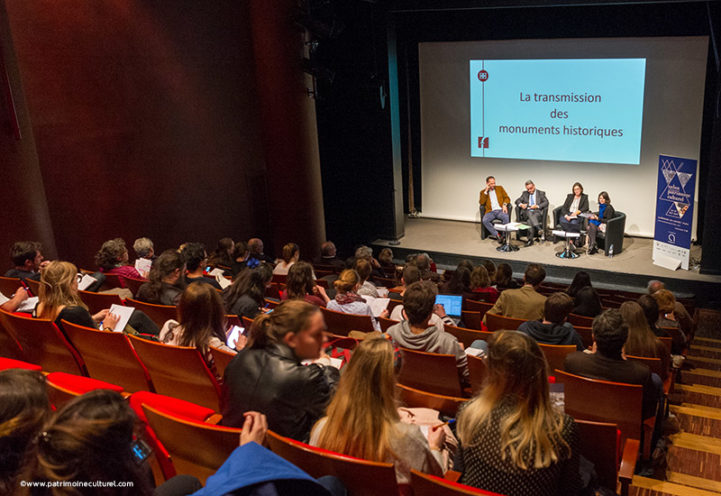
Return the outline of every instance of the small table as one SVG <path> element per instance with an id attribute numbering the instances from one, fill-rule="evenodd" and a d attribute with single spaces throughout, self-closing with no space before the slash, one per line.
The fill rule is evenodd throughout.
<path id="1" fill-rule="evenodd" d="M 505 240 L 504 244 L 496 248 L 497 251 L 505 252 L 509 252 L 518 251 L 519 248 L 510 244 L 510 234 L 519 230 L 517 223 L 511 223 L 507 224 L 498 224 L 493 226 L 498 231 L 502 231 L 506 233 Z"/>
<path id="2" fill-rule="evenodd" d="M 567 258 L 572 259 L 580 257 L 571 247 L 571 239 L 578 238 L 582 235 L 578 232 L 574 232 L 559 230 L 553 230 L 552 233 L 554 236 L 563 237 L 566 241 L 566 245 L 564 250 L 556 253 L 556 256 L 560 258 Z"/>

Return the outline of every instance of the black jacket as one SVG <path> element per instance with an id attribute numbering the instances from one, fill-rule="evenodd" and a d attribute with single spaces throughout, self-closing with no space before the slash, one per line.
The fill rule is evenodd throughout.
<path id="1" fill-rule="evenodd" d="M 566 322 L 562 324 L 553 324 L 555 323 L 545 324 L 539 320 L 523 322 L 519 327 L 517 331 L 527 334 L 539 343 L 554 345 L 575 345 L 579 351 L 583 351 L 585 347 L 582 340 L 570 323 Z"/>
<path id="2" fill-rule="evenodd" d="M 246 349 L 238 353 L 225 370 L 222 412 L 223 416 L 222 423 L 228 426 L 241 427 L 244 420 L 243 413 L 247 411 L 257 411 L 266 414 L 269 429 L 281 435 L 302 441 L 306 440 L 314 423 L 323 415 L 326 407 L 334 392 L 339 376 L 339 371 L 334 367 L 323 367 L 313 364 L 306 366 L 302 365 L 291 349 L 283 344 L 272 344 L 264 349 Z"/>
<path id="3" fill-rule="evenodd" d="M 567 215 L 571 214 L 570 209 L 572 203 L 574 199 L 574 194 L 568 194 L 562 208 L 561 215 Z M 582 213 L 590 211 L 588 195 L 584 193 L 582 193 L 580 200 L 578 208 Z"/>

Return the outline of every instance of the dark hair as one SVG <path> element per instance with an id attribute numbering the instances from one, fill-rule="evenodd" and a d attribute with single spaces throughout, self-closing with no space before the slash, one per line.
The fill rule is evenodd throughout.
<path id="1" fill-rule="evenodd" d="M 226 237 L 219 239 L 215 250 L 210 258 L 210 263 L 213 265 L 220 265 L 230 267 L 233 260 L 231 260 L 230 253 L 234 248 L 234 243 L 232 239 L 233 238 Z"/>
<path id="2" fill-rule="evenodd" d="M 197 348 L 204 354 L 208 349 L 208 343 L 212 337 L 216 337 L 225 343 L 226 318 L 222 299 L 215 288 L 209 284 L 200 282 L 189 285 L 182 294 L 177 307 L 178 319 L 184 330 L 179 338 L 179 346 L 193 346 Z"/>
<path id="3" fill-rule="evenodd" d="M 421 280 L 421 273 L 419 269 L 416 265 L 410 263 L 405 265 L 402 273 L 403 283 L 407 286 L 413 283 Z"/>
<path id="4" fill-rule="evenodd" d="M 125 242 L 122 238 L 116 238 L 105 242 L 104 242 L 100 249 L 95 256 L 95 261 L 98 266 L 104 270 L 108 271 L 111 270 L 117 266 L 122 256 L 127 250 Z"/>
<path id="5" fill-rule="evenodd" d="M 245 270 L 239 274 L 230 287 L 226 288 L 223 294 L 223 298 L 226 308 L 230 309 L 240 297 L 247 295 L 260 306 L 264 301 L 266 285 L 272 278 L 272 270 L 268 270 L 267 264 L 262 264 L 255 268 Z"/>
<path id="6" fill-rule="evenodd" d="M 594 288 L 590 286 L 585 287 L 580 289 L 576 295 L 574 301 L 574 307 L 572 312 L 575 314 L 591 317 L 595 317 L 602 312 L 602 307 L 599 295 L 597 293 Z"/>
<path id="7" fill-rule="evenodd" d="M 327 241 L 321 244 L 321 256 L 325 257 L 329 257 L 332 256 L 336 249 L 335 244 L 331 241 Z"/>
<path id="8" fill-rule="evenodd" d="M 495 177 L 493 176 L 487 176 L 486 179 L 486 183 L 491 179 L 495 179 Z"/>
<path id="9" fill-rule="evenodd" d="M 48 423 L 39 439 L 36 459 L 29 480 L 40 481 L 76 480 L 83 481 L 127 481 L 133 483 L 126 488 L 113 488 L 107 491 L 97 488 L 76 488 L 79 494 L 119 494 L 148 495 L 153 494 L 149 482 L 134 460 L 131 447 L 136 426 L 137 418 L 126 401 L 118 392 L 99 388 L 73 399 Z"/>
<path id="10" fill-rule="evenodd" d="M 263 313 L 256 317 L 250 329 L 247 349 L 263 349 L 273 343 L 278 343 L 289 333 L 297 334 L 308 327 L 311 316 L 320 311 L 318 307 L 302 300 L 286 300 L 276 307 L 272 313 Z"/>
<path id="11" fill-rule="evenodd" d="M 354 267 L 359 276 L 361 281 L 365 282 L 370 277 L 372 270 L 371 263 L 366 259 L 362 258 L 358 258 L 355 262 Z"/>
<path id="12" fill-rule="evenodd" d="M 149 282 L 143 291 L 143 299 L 149 302 L 159 302 L 162 291 L 163 279 L 169 276 L 178 268 L 181 272 L 181 276 L 176 284 L 179 287 L 184 287 L 184 278 L 182 273 L 185 265 L 185 259 L 177 250 L 169 249 L 162 253 L 153 263 L 148 276 Z"/>
<path id="13" fill-rule="evenodd" d="M 445 287 L 445 291 L 451 294 L 462 294 L 471 290 L 470 289 L 471 271 L 466 267 L 459 264 Z"/>
<path id="14" fill-rule="evenodd" d="M 433 311 L 435 300 L 437 293 L 437 288 L 435 284 L 429 281 L 420 281 L 411 284 L 406 289 L 403 296 L 403 308 L 411 325 L 422 325 L 426 323 Z"/>
<path id="15" fill-rule="evenodd" d="M 195 242 L 185 243 L 181 253 L 185 260 L 187 269 L 190 272 L 194 272 L 207 257 L 205 247 L 203 244 Z"/>
<path id="16" fill-rule="evenodd" d="M 310 263 L 302 261 L 298 261 L 292 265 L 289 269 L 286 282 L 287 299 L 302 299 L 308 294 L 312 294 L 315 283 L 313 276 L 313 269 Z"/>
<path id="17" fill-rule="evenodd" d="M 588 272 L 582 271 L 578 271 L 575 275 L 573 280 L 566 292 L 570 296 L 574 298 L 580 289 L 592 286 L 590 276 Z"/>
<path id="18" fill-rule="evenodd" d="M 581 194 L 583 194 L 583 187 L 580 182 L 575 182 L 572 187 L 572 192 L 575 196 L 575 193 L 573 191 L 577 185 L 581 190 Z"/>
<path id="19" fill-rule="evenodd" d="M 415 264 L 421 272 L 422 276 L 426 273 L 430 271 L 431 265 L 431 259 L 426 253 L 420 253 L 416 255 Z"/>
<path id="20" fill-rule="evenodd" d="M 560 324 L 565 320 L 573 308 L 573 299 L 568 294 L 560 292 L 550 294 L 546 299 L 544 307 L 544 319 L 555 324 Z"/>
<path id="21" fill-rule="evenodd" d="M 456 270 L 462 267 L 466 267 L 470 273 L 473 271 L 474 267 L 473 263 L 470 260 L 464 259 L 458 263 Z"/>
<path id="22" fill-rule="evenodd" d="M 610 204 L 610 199 L 609 194 L 605 191 L 603 191 L 597 196 L 605 198 L 604 199 L 606 204 Z"/>
<path id="23" fill-rule="evenodd" d="M 594 341 L 596 342 L 597 350 L 603 355 L 610 358 L 616 358 L 621 356 L 622 349 L 628 337 L 628 328 L 623 319 L 621 313 L 618 309 L 608 309 L 594 319 L 592 325 L 592 330 Z"/>
<path id="24" fill-rule="evenodd" d="M 16 478 L 25 461 L 26 455 L 32 446 L 33 439 L 40 431 L 51 410 L 44 377 L 40 372 L 22 369 L 8 369 L 0 372 L 0 494 L 12 494 L 16 488 Z"/>
<path id="25" fill-rule="evenodd" d="M 496 266 L 494 262 L 490 260 L 487 259 L 482 262 L 482 266 L 485 267 L 486 270 L 491 281 L 493 281 L 495 277 L 496 269 L 497 271 Z"/>
<path id="26" fill-rule="evenodd" d="M 542 283 L 546 276 L 546 272 L 542 265 L 532 263 L 527 266 L 524 275 L 524 279 L 527 284 L 531 284 L 533 286 L 537 286 Z"/>
<path id="27" fill-rule="evenodd" d="M 244 241 L 237 241 L 234 246 L 233 257 L 236 260 L 246 255 L 249 250 L 248 251 L 248 246 L 246 242 Z"/>
<path id="28" fill-rule="evenodd" d="M 23 266 L 26 260 L 34 261 L 38 251 L 42 250 L 40 242 L 26 241 L 20 241 L 13 244 L 10 253 L 11 260 L 15 266 Z"/>
<path id="29" fill-rule="evenodd" d="M 479 288 L 483 289 L 489 287 L 492 281 L 490 276 L 485 266 L 481 265 L 473 269 L 470 278 L 470 286 L 472 290 Z"/>
<path id="30" fill-rule="evenodd" d="M 504 262 L 499 264 L 496 268 L 496 273 L 494 278 L 496 285 L 499 290 L 511 287 L 514 283 L 513 278 L 513 272 L 510 264 Z"/>
<path id="31" fill-rule="evenodd" d="M 649 295 L 642 295 L 637 301 L 642 308 L 647 321 L 651 329 L 656 329 L 656 323 L 659 318 L 659 308 L 658 304 L 656 300 L 653 296 Z"/>

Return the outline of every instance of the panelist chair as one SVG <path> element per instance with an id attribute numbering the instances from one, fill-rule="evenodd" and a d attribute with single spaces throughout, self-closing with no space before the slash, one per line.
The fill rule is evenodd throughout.
<path id="1" fill-rule="evenodd" d="M 623 237 L 625 229 L 626 218 L 626 214 L 616 210 L 614 217 L 607 221 L 606 233 L 599 231 L 597 237 L 597 245 L 604 250 L 604 254 L 608 257 L 610 250 L 612 244 L 614 248 L 614 255 L 621 253 L 623 249 Z M 559 222 L 561 214 L 562 206 L 558 206 L 553 210 L 554 226 L 555 229 L 560 229 L 561 227 Z M 587 229 L 588 220 L 584 218 L 581 223 L 580 228 L 584 233 Z"/>
<path id="2" fill-rule="evenodd" d="M 541 228 L 544 233 L 547 231 L 548 223 L 548 207 L 544 207 L 546 208 L 541 209 L 542 221 Z M 528 224 L 527 220 L 521 220 L 521 216 L 522 210 L 518 205 L 514 209 L 515 213 L 515 217 L 517 222 L 522 222 Z M 524 236 L 528 236 L 528 230 L 524 230 L 517 231 L 517 237 Z"/>

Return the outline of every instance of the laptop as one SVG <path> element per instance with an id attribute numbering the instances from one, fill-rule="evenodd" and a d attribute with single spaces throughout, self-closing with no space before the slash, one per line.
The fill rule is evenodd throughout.
<path id="1" fill-rule="evenodd" d="M 450 295 L 440 294 L 436 296 L 435 303 L 443 305 L 445 311 L 448 316 L 455 317 L 457 318 L 461 316 L 462 310 L 462 295 Z"/>

